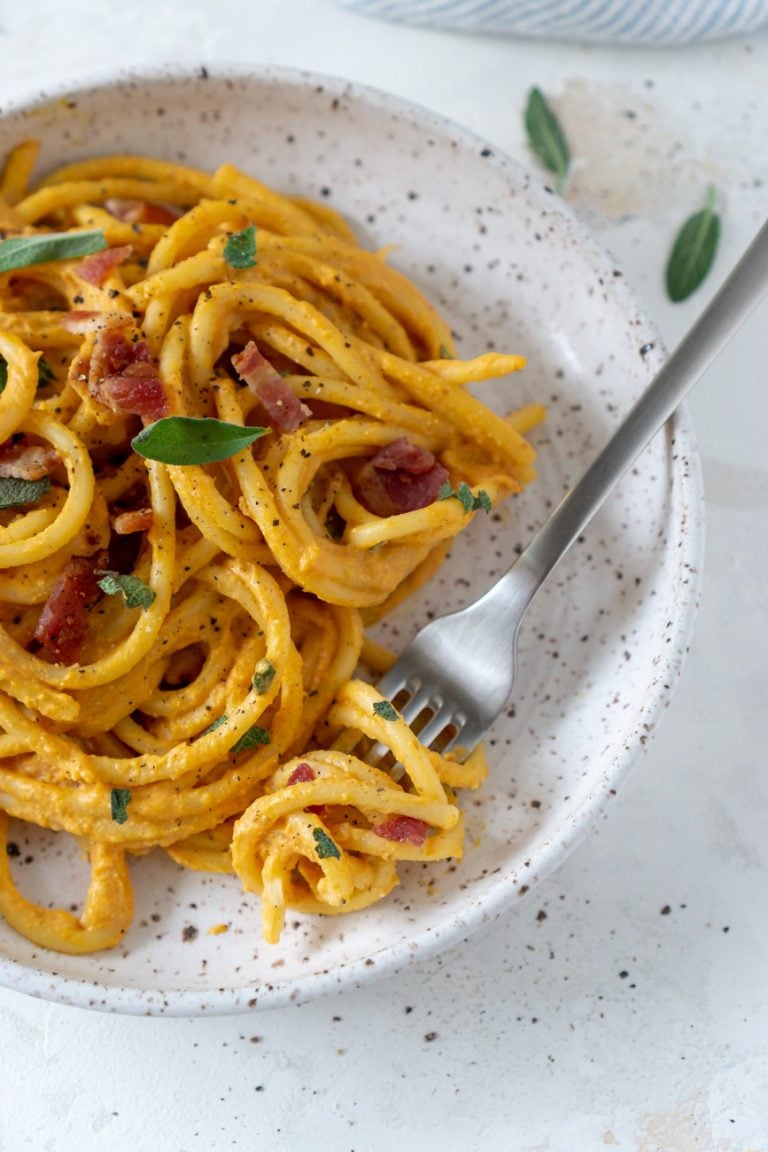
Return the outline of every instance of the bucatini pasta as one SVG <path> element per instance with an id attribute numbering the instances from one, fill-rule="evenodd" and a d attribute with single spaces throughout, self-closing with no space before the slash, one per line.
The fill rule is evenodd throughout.
<path id="1" fill-rule="evenodd" d="M 521 356 L 494 354 L 455 360 L 451 331 L 413 285 L 377 254 L 360 249 L 346 223 L 327 206 L 283 196 L 226 163 L 212 174 L 138 156 L 106 156 L 71 164 L 32 184 L 38 145 L 25 140 L 11 152 L 0 180 L 0 729 L 0 913 L 12 927 L 40 946 L 78 954 L 113 947 L 133 919 L 129 857 L 159 848 L 187 868 L 236 873 L 247 891 L 260 894 L 264 936 L 277 942 L 287 907 L 318 914 L 357 911 L 383 898 L 396 885 L 398 860 L 430 861 L 462 855 L 462 820 L 454 790 L 479 785 L 486 771 L 481 750 L 462 762 L 427 749 L 358 669 L 380 672 L 388 656 L 363 633 L 437 569 L 454 534 L 532 479 L 534 453 L 523 434 L 544 416 L 540 406 L 525 406 L 503 419 L 474 398 L 465 385 L 519 370 Z M 76 836 L 90 862 L 91 877 L 80 915 L 31 903 L 15 887 L 6 846 L 9 818 Z M 366 750 L 380 741 L 392 754 L 376 768 L 365 761 Z"/>

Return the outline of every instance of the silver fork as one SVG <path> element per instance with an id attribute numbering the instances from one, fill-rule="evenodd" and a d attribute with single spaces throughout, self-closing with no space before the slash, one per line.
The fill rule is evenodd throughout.
<path id="1" fill-rule="evenodd" d="M 431 621 L 418 632 L 377 686 L 385 698 L 395 700 L 406 721 L 425 720 L 418 737 L 428 747 L 438 742 L 441 752 L 456 747 L 469 754 L 510 700 L 516 676 L 518 632 L 523 616 L 542 583 L 586 526 L 618 481 L 662 426 L 768 290 L 768 226 L 766 222 L 711 303 L 672 354 L 585 474 L 569 491 L 512 566 L 481 598 L 463 609 Z M 375 746 L 369 758 L 377 760 L 385 749 Z"/>

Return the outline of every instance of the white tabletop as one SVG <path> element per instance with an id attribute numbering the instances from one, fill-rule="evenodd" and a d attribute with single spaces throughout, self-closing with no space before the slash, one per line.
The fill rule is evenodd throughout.
<path id="1" fill-rule="evenodd" d="M 767 514 L 768 308 L 765 304 L 699 386 L 690 404 L 699 437 L 706 486 L 708 539 L 702 603 L 690 658 L 664 725 L 605 819 L 558 872 L 504 918 L 454 949 L 398 977 L 297 1008 L 219 1019 L 126 1019 L 53 1005 L 0 990 L 0 1028 L 5 1066 L 0 1082 L 0 1150 L 155 1149 L 167 1152 L 256 1148 L 369 1152 L 393 1148 L 541 1152 L 764 1152 L 768 1147 L 768 900 L 766 893 L 768 798 Z M 556 104 L 576 158 L 568 199 L 614 253 L 671 345 L 689 325 L 768 213 L 768 35 L 683 49 L 597 48 L 435 32 L 375 22 L 319 0 L 177 0 L 28 2 L 2 5 L 0 105 L 50 86 L 141 65 L 262 62 L 306 67 L 394 91 L 470 126 L 494 144 L 530 165 L 520 118 L 526 91 L 538 83 Z M 661 269 L 675 228 L 701 204 L 708 184 L 715 184 L 724 225 L 718 260 L 704 287 L 683 305 L 665 299 Z"/>

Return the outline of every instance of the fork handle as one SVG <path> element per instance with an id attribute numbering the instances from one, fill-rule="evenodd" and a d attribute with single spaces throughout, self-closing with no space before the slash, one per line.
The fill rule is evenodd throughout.
<path id="1" fill-rule="evenodd" d="M 694 325 L 677 347 L 592 464 L 562 500 L 510 569 L 482 598 L 483 603 L 493 601 L 495 609 L 511 623 L 522 615 L 541 584 L 586 526 L 619 480 L 657 432 L 661 429 L 689 391 L 768 291 L 768 226 L 766 222 L 723 285 Z"/>

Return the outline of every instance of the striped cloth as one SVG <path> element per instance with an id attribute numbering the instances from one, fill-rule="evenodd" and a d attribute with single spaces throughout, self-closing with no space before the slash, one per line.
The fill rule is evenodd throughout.
<path id="1" fill-rule="evenodd" d="M 598 42 L 661 44 L 681 44 L 749 33 L 768 22 L 768 0 L 337 0 L 342 6 L 361 14 L 436 28 Z"/>

